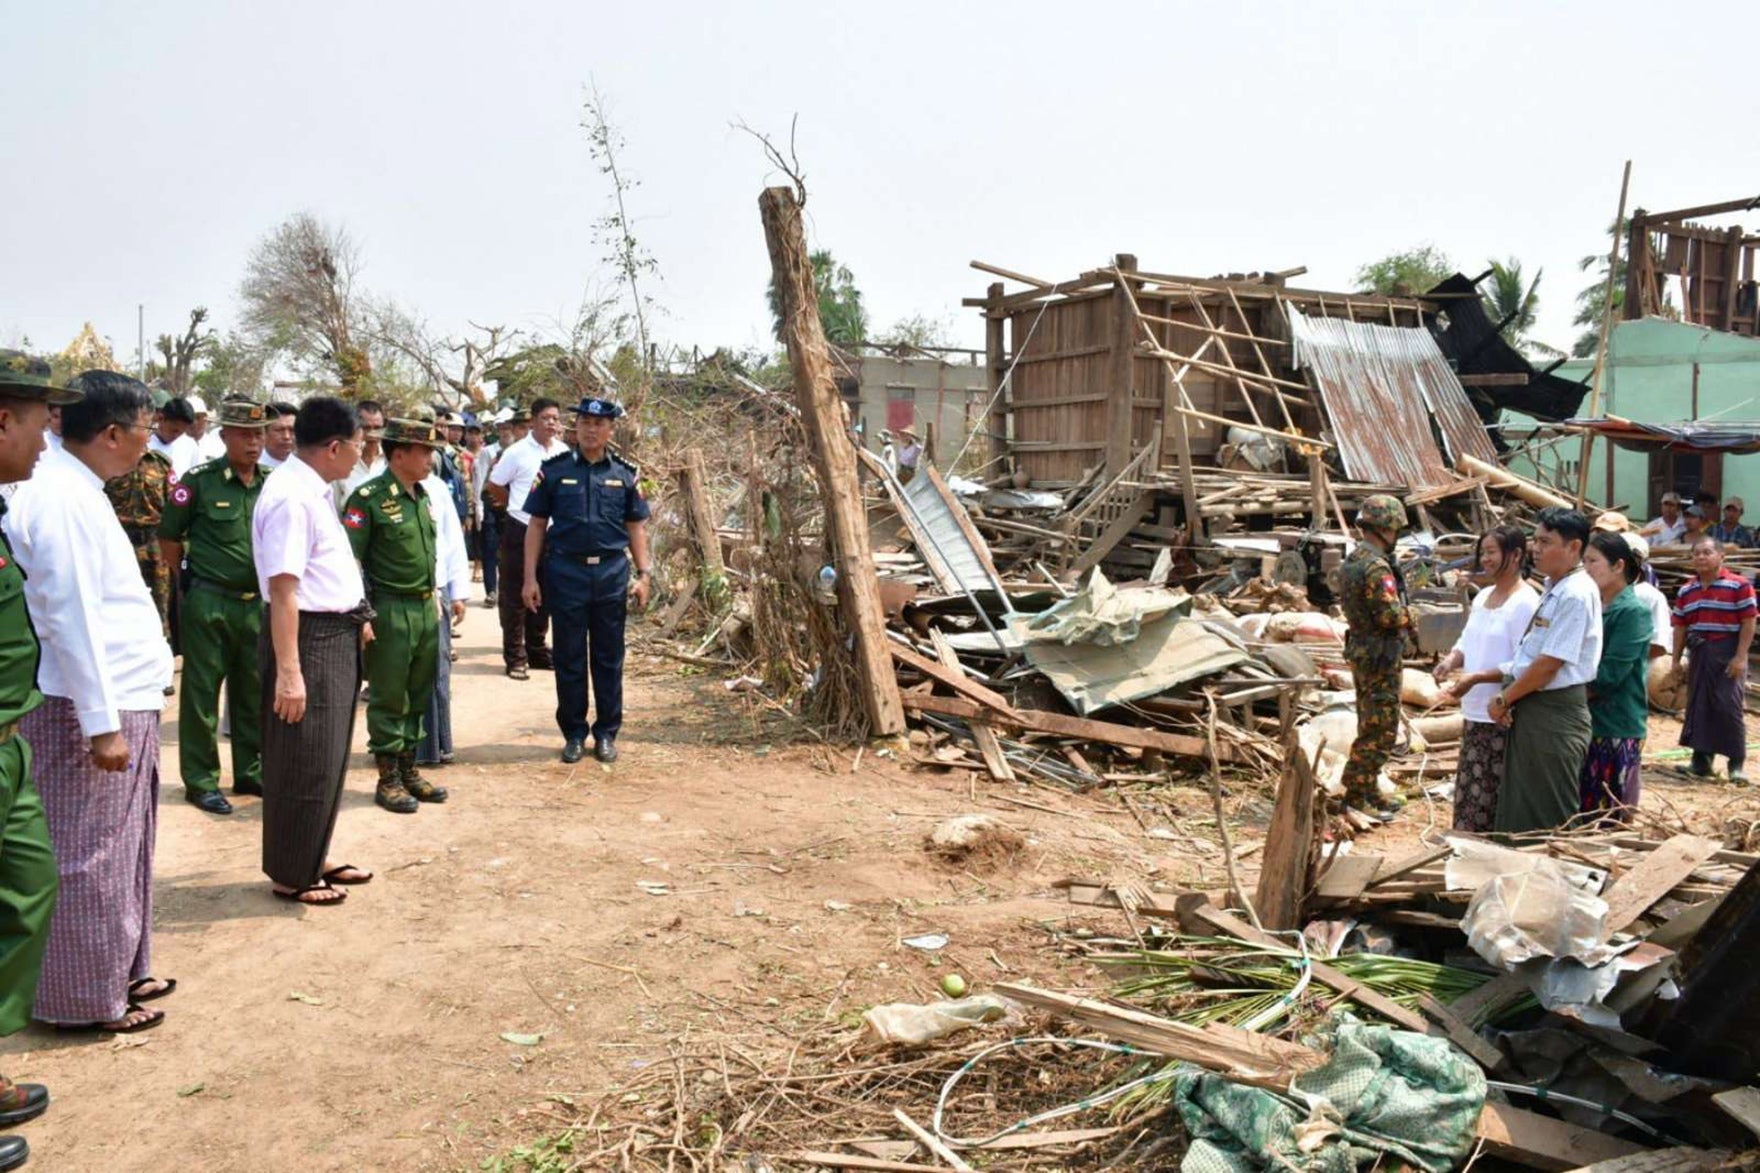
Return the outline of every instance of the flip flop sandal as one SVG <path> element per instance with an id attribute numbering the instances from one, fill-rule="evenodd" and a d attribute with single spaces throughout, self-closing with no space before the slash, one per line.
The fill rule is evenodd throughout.
<path id="1" fill-rule="evenodd" d="M 290 892 L 285 892 L 272 888 L 273 895 L 277 898 L 296 903 L 308 907 L 323 907 L 339 905 L 346 902 L 348 894 L 339 890 L 327 880 L 321 879 L 318 883 L 296 889 Z M 337 891 L 337 898 L 333 900 L 319 901 L 314 902 L 301 899 L 306 894 L 321 891 Z"/>
<path id="2" fill-rule="evenodd" d="M 322 873 L 321 879 L 329 885 L 360 885 L 368 883 L 374 878 L 374 873 L 350 864 L 343 864 Z M 341 874 L 350 871 L 360 873 L 360 878 L 346 878 Z"/>
<path id="3" fill-rule="evenodd" d="M 127 990 L 129 997 L 136 1005 L 167 996 L 176 990 L 178 983 L 176 979 L 157 979 L 150 976 L 129 983 Z M 143 989 L 155 981 L 163 981 L 163 986 L 160 990 L 142 993 Z"/>
<path id="4" fill-rule="evenodd" d="M 528 669 L 522 668 L 507 669 L 507 676 L 516 680 L 525 681 L 530 679 L 530 674 Z"/>
<path id="5" fill-rule="evenodd" d="M 68 1033 L 128 1034 L 153 1029 L 164 1022 L 166 1016 L 163 1010 L 151 1010 L 148 1017 L 134 1024 L 120 1027 L 112 1027 L 106 1024 L 97 1022 L 81 1024 L 56 1024 L 57 1032 Z M 130 1001 L 124 1015 L 145 1009 L 138 1003 Z"/>

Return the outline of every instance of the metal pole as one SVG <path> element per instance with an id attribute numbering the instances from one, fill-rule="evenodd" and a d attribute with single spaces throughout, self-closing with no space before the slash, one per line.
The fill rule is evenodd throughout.
<path id="1" fill-rule="evenodd" d="M 1604 293 L 1604 306 L 1592 379 L 1589 418 L 1594 418 L 1600 414 L 1602 384 L 1606 357 L 1612 326 L 1612 299 L 1632 164 L 1629 158 L 1625 163 L 1617 213 L 1612 232 L 1613 241 L 1610 249 L 1607 282 Z M 1589 462 L 1593 447 L 1594 431 L 1585 431 L 1581 447 L 1576 506 L 1581 509 L 1585 501 Z"/>

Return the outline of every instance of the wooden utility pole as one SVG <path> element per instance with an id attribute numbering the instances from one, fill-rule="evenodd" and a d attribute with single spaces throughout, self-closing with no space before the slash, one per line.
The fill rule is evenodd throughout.
<path id="1" fill-rule="evenodd" d="M 766 188 L 759 200 L 795 390 L 826 517 L 835 568 L 840 609 L 852 635 L 860 690 L 872 734 L 886 736 L 904 732 L 905 719 L 888 643 L 853 446 L 845 426 L 844 409 L 832 378 L 829 355 L 820 317 L 799 205 L 791 188 Z"/>
<path id="2" fill-rule="evenodd" d="M 1624 220 L 1631 172 L 1631 160 L 1626 160 L 1624 169 L 1617 213 L 1612 233 L 1607 280 L 1604 290 L 1604 304 L 1592 380 L 1589 418 L 1595 418 L 1601 411 L 1601 393 L 1607 352 L 1612 330 L 1612 302 L 1620 243 L 1620 226 Z M 1582 441 L 1578 482 L 1575 503 L 1579 510 L 1584 504 L 1590 459 L 1593 449 L 1594 433 L 1586 430 Z"/>

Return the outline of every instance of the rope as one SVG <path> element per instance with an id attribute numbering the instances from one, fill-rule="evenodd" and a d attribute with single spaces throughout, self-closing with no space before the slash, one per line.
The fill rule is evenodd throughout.
<path id="1" fill-rule="evenodd" d="M 987 404 L 982 418 L 988 420 L 997 403 L 1006 392 L 1011 382 L 1014 371 L 1030 344 L 1044 313 L 1051 302 L 1049 298 L 1040 303 L 1039 309 L 1029 327 L 1026 338 L 1017 349 L 993 397 Z M 975 430 L 967 435 L 964 443 L 953 461 L 946 467 L 957 468 L 976 434 Z"/>
<path id="2" fill-rule="evenodd" d="M 1129 1056 L 1155 1057 L 1127 1045 L 1091 1040 L 1041 1036 L 1012 1039 L 989 1047 L 970 1058 L 945 1081 L 935 1106 L 931 1127 L 937 1138 L 952 1146 L 964 1148 L 984 1147 L 1002 1138 L 1043 1123 L 1102 1105 L 1140 1086 L 1165 1079 L 1167 1074 L 1160 1069 L 1106 1091 L 1030 1116 L 982 1138 L 961 1138 L 950 1135 L 943 1129 L 943 1119 L 948 1099 L 957 1083 L 986 1058 L 1002 1051 L 1040 1044 L 1081 1047 Z"/>

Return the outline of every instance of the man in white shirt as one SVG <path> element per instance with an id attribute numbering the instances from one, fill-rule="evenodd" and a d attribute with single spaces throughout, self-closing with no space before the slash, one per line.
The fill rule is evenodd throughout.
<path id="1" fill-rule="evenodd" d="M 530 433 L 504 450 L 491 470 L 485 492 L 492 503 L 505 509 L 499 549 L 499 614 L 502 630 L 505 673 L 516 680 L 529 680 L 529 668 L 546 669 L 552 668 L 548 640 L 548 609 L 531 610 L 523 605 L 525 536 L 530 516 L 522 507 L 543 462 L 567 451 L 567 446 L 557 438 L 561 430 L 561 407 L 554 399 L 535 399 L 530 412 Z"/>
<path id="2" fill-rule="evenodd" d="M 1654 546 L 1677 544 L 1681 542 L 1686 529 L 1686 520 L 1681 509 L 1681 502 L 1677 493 L 1669 491 L 1662 496 L 1660 504 L 1660 516 L 1652 520 L 1639 530 L 1638 534 Z"/>
<path id="3" fill-rule="evenodd" d="M 362 431 L 363 445 L 356 463 L 342 480 L 334 486 L 334 498 L 339 512 L 352 492 L 366 481 L 384 472 L 387 465 L 380 445 L 385 419 L 383 406 L 375 400 L 363 400 L 355 407 L 355 413 Z"/>
<path id="4" fill-rule="evenodd" d="M 472 584 L 470 563 L 464 529 L 458 520 L 444 481 L 434 472 L 424 479 L 425 501 L 435 521 L 436 589 L 441 601 L 441 619 L 439 627 L 438 673 L 424 724 L 424 734 L 415 755 L 418 766 L 441 766 L 452 762 L 454 753 L 450 716 L 450 682 L 452 654 L 452 626 L 462 621 Z"/>
<path id="5" fill-rule="evenodd" d="M 195 419 L 188 432 L 196 447 L 198 463 L 221 458 L 225 455 L 225 447 L 216 429 L 210 428 L 210 415 L 205 401 L 200 396 L 189 396 L 189 402 Z"/>
<path id="6" fill-rule="evenodd" d="M 278 898 L 309 904 L 334 905 L 347 897 L 337 886 L 367 883 L 371 873 L 347 864 L 334 864 L 328 855 L 345 778 L 360 685 L 360 648 L 373 637 L 360 569 L 334 506 L 331 487 L 358 463 L 362 442 L 355 411 L 338 399 L 320 395 L 301 405 L 295 423 L 296 453 L 266 480 L 252 517 L 253 553 L 261 594 L 269 600 L 269 646 L 263 677 L 273 708 L 263 716 L 263 867 Z"/>
<path id="7" fill-rule="evenodd" d="M 104 482 L 130 471 L 143 456 L 151 428 L 152 398 L 144 384 L 112 372 L 94 370 L 72 381 L 85 398 L 63 408 L 63 450 L 44 454 L 33 477 L 17 491 L 3 525 L 26 579 L 26 601 L 44 649 L 37 681 L 47 700 L 19 724 L 35 752 L 35 768 L 58 864 L 61 892 L 53 918 L 34 1014 L 42 1022 L 115 1031 L 143 1030 L 165 1016 L 140 1002 L 170 992 L 171 984 L 151 977 L 152 868 L 157 796 L 160 712 L 173 660 L 135 554 L 104 491 Z"/>
<path id="8" fill-rule="evenodd" d="M 294 450 L 294 430 L 297 407 L 289 403 L 277 401 L 269 404 L 266 410 L 269 422 L 265 432 L 264 448 L 258 463 L 269 470 L 278 467 L 292 455 Z"/>
<path id="9" fill-rule="evenodd" d="M 1546 587 L 1505 674 L 1506 685 L 1491 699 L 1490 718 L 1511 728 L 1494 830 L 1502 834 L 1554 829 L 1566 823 L 1579 809 L 1579 776 L 1588 748 L 1591 727 L 1587 691 L 1599 668 L 1603 636 L 1600 592 L 1581 565 L 1590 530 L 1587 518 L 1575 510 L 1554 506 L 1540 511 L 1531 548 L 1535 568 L 1546 576 Z"/>
<path id="10" fill-rule="evenodd" d="M 164 455 L 171 465 L 173 479 L 180 479 L 187 470 L 200 460 L 197 442 L 187 434 L 195 419 L 192 406 L 187 399 L 178 397 L 168 400 L 158 412 L 152 433 L 148 441 L 148 450 Z"/>

